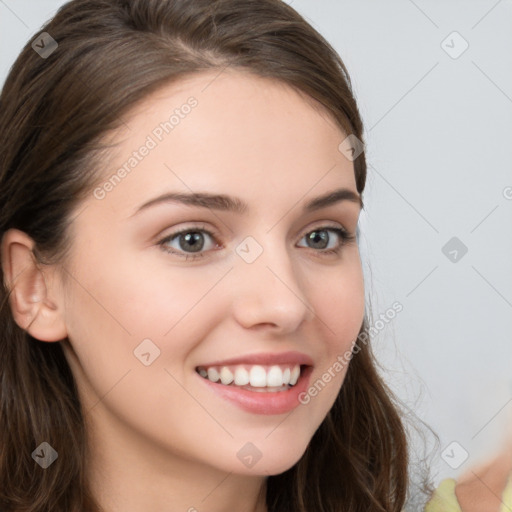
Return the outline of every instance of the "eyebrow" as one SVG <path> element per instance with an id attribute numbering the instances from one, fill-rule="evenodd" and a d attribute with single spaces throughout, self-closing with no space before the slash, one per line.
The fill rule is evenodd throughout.
<path id="1" fill-rule="evenodd" d="M 148 201 L 140 206 L 131 217 L 148 208 L 159 204 L 172 203 L 178 203 L 186 205 L 222 211 L 230 211 L 239 214 L 247 214 L 249 210 L 248 205 L 239 198 L 222 194 L 198 193 L 166 193 Z M 341 188 L 327 193 L 317 197 L 307 202 L 303 208 L 303 213 L 309 213 L 332 205 L 344 201 L 348 201 L 359 204 L 360 208 L 364 207 L 362 199 L 360 195 L 349 189 Z"/>

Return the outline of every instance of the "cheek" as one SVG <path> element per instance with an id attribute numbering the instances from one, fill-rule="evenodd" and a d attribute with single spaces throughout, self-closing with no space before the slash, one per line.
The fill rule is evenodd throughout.
<path id="1" fill-rule="evenodd" d="M 358 259 L 353 259 L 353 265 L 347 265 L 341 269 L 336 278 L 331 275 L 328 286 L 315 286 L 311 293 L 313 307 L 319 320 L 315 324 L 315 337 L 321 344 L 321 357 L 312 374 L 309 386 L 305 393 L 299 398 L 304 407 L 312 418 L 323 419 L 332 406 L 340 390 L 351 360 L 352 346 L 358 335 L 363 321 L 365 309 L 365 298 L 364 283 L 361 266 Z"/>
<path id="2" fill-rule="evenodd" d="M 142 388 L 159 372 L 169 381 L 168 371 L 182 383 L 191 369 L 187 365 L 189 355 L 208 335 L 212 327 L 224 311 L 219 293 L 220 287 L 215 287 L 227 269 L 210 270 L 161 265 L 158 272 L 153 265 L 136 264 L 128 258 L 118 258 L 108 264 L 105 260 L 86 267 L 79 273 L 80 266 L 75 265 L 75 277 L 68 292 L 68 310 L 67 321 L 69 337 L 79 360 L 75 367 L 84 382 L 93 389 L 87 389 L 86 396 L 103 395 L 129 370 L 128 380 L 140 379 Z M 110 269 L 105 272 L 97 269 Z M 147 372 L 139 375 L 140 370 Z"/>
<path id="3" fill-rule="evenodd" d="M 100 320 L 103 324 L 98 326 L 102 332 L 107 325 L 117 324 L 119 334 L 127 335 L 133 340 L 153 336 L 161 339 L 184 320 L 189 320 L 190 315 L 197 316 L 195 309 L 222 275 L 222 270 L 206 272 L 201 269 L 176 265 L 172 266 L 163 264 L 156 258 L 142 259 L 123 257 L 111 248 L 98 254 L 97 247 L 91 259 L 96 255 L 95 261 L 82 270 L 76 261 L 75 284 L 80 284 L 72 290 L 75 307 L 86 308 L 90 316 Z"/>
<path id="4" fill-rule="evenodd" d="M 223 299 L 220 295 L 223 286 L 215 286 L 225 273 L 224 269 L 189 268 L 177 266 L 173 267 L 162 265 L 159 272 L 152 268 L 142 268 L 135 274 L 130 275 L 127 271 L 120 268 L 109 284 L 111 290 L 115 289 L 119 297 L 125 297 L 117 308 L 118 314 L 132 335 L 133 344 L 149 337 L 159 347 L 166 359 L 166 363 L 180 371 L 186 357 L 208 334 L 216 316 L 226 312 L 223 308 Z M 107 301 L 116 301 L 116 295 L 112 295 Z"/>
<path id="5" fill-rule="evenodd" d="M 205 412 L 179 383 L 187 384 L 191 369 L 186 366 L 187 357 L 199 341 L 206 336 L 211 323 L 208 310 L 213 302 L 200 300 L 218 279 L 215 275 L 204 279 L 191 279 L 193 272 L 176 271 L 166 277 L 148 271 L 128 272 L 129 264 L 119 260 L 113 271 L 77 274 L 68 290 L 67 317 L 68 334 L 75 353 L 68 352 L 67 357 L 77 381 L 85 410 L 96 414 L 99 422 L 105 408 L 124 422 L 144 432 L 148 436 L 176 450 L 194 451 L 190 443 L 203 435 L 201 419 Z M 187 428 L 183 434 L 183 417 L 187 418 Z M 149 353 L 148 365 L 144 364 L 144 353 Z M 171 440 L 168 432 L 174 432 Z M 94 290 L 94 296 L 87 291 Z"/>
<path id="6" fill-rule="evenodd" d="M 357 261 L 341 270 L 338 277 L 331 276 L 326 287 L 316 287 L 314 308 L 319 318 L 325 337 L 325 341 L 330 359 L 336 354 L 349 348 L 358 335 L 364 317 L 365 307 L 365 293 L 363 276 L 361 266 Z"/>

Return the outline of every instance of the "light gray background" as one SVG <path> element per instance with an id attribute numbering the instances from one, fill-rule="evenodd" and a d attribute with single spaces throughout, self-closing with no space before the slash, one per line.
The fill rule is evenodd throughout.
<path id="1" fill-rule="evenodd" d="M 512 99 L 512 0 L 437 1 L 417 0 L 293 0 L 289 2 L 335 47 L 349 69 L 365 125 L 369 174 L 361 223 L 362 233 L 361 246 L 367 289 L 375 320 L 398 300 L 404 310 L 377 335 L 373 345 L 386 370 L 386 378 L 399 397 L 438 433 L 442 444 L 432 463 L 436 481 L 459 474 L 498 448 L 512 424 L 512 175 L 511 171 Z M 24 43 L 33 37 L 63 2 L 59 0 L 0 0 L 0 84 Z M 454 236 L 468 247 L 468 253 L 453 263 L 440 250 Z M 453 59 L 465 42 L 452 32 L 457 31 L 469 46 L 465 52 Z"/>

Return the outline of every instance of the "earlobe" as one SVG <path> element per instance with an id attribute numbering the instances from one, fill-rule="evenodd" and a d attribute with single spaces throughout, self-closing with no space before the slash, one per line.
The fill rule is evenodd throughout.
<path id="1" fill-rule="evenodd" d="M 10 229 L 2 236 L 1 253 L 1 261 L 5 284 L 10 293 L 9 301 L 15 322 L 33 337 L 41 341 L 59 341 L 67 337 L 67 333 L 63 315 L 62 298 L 57 287 L 53 288 L 50 284 L 55 285 L 54 270 L 51 266 L 41 264 L 37 262 L 33 252 L 34 242 L 26 233 L 16 229 Z"/>

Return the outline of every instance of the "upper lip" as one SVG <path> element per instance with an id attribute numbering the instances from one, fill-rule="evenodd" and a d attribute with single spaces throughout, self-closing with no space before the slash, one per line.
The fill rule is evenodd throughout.
<path id="1" fill-rule="evenodd" d="M 287 351 L 289 352 L 273 353 L 262 353 L 250 354 L 223 360 L 219 360 L 204 364 L 199 365 L 200 367 L 223 366 L 242 364 L 276 365 L 280 364 L 303 365 L 313 366 L 313 360 L 308 355 L 294 351 Z"/>

